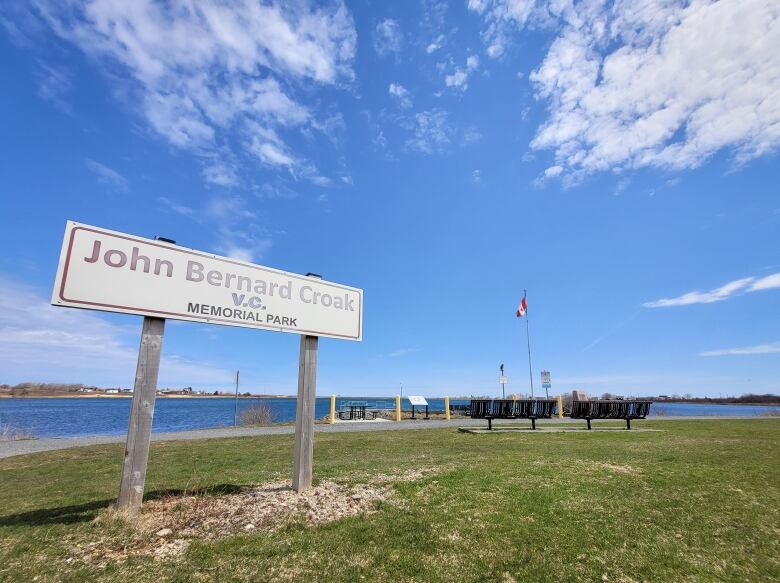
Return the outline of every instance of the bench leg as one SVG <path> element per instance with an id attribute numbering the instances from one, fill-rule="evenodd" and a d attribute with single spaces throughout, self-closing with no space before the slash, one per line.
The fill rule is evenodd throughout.
<path id="1" fill-rule="evenodd" d="M 536 419 L 535 418 L 531 418 L 532 426 L 532 430 L 535 430 L 536 428 L 535 423 Z"/>
<path id="2" fill-rule="evenodd" d="M 587 425 L 587 430 L 591 430 L 591 421 L 588 417 L 588 419 L 586 419 Z"/>
<path id="3" fill-rule="evenodd" d="M 491 430 L 492 430 L 492 418 L 488 418 L 488 422 L 489 426 L 488 429 Z"/>
<path id="4" fill-rule="evenodd" d="M 630 430 L 631 428 L 630 423 L 630 419 L 626 419 L 627 426 L 627 430 Z"/>

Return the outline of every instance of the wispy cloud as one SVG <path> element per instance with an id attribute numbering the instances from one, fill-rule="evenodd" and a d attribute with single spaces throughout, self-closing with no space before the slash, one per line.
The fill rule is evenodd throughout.
<path id="1" fill-rule="evenodd" d="M 99 183 L 115 191 L 126 192 L 129 190 L 128 181 L 117 171 L 103 164 L 91 159 L 87 158 L 85 162 L 86 167 L 95 174 Z"/>
<path id="2" fill-rule="evenodd" d="M 35 73 L 38 86 L 38 95 L 42 98 L 52 103 L 65 113 L 71 114 L 73 109 L 70 103 L 66 98 L 67 94 L 72 90 L 73 84 L 70 74 L 63 67 L 56 67 L 39 59 L 37 62 L 38 67 Z"/>
<path id="3" fill-rule="evenodd" d="M 214 251 L 229 257 L 249 262 L 255 262 L 265 257 L 272 247 L 275 235 L 282 235 L 284 232 L 274 232 L 265 227 L 261 216 L 254 210 L 245 197 L 238 194 L 221 194 L 210 197 L 201 208 L 194 208 L 166 197 L 158 197 L 157 201 L 166 210 L 190 219 L 199 224 L 208 224 L 210 231 L 215 235 Z M 269 186 L 266 193 L 261 196 L 295 198 L 295 192 L 285 196 L 281 189 L 278 194 Z"/>
<path id="4" fill-rule="evenodd" d="M 771 289 L 780 288 L 780 273 L 777 273 L 757 279 L 751 284 L 749 291 L 759 291 Z"/>
<path id="5" fill-rule="evenodd" d="M 373 35 L 373 46 L 378 55 L 382 56 L 386 56 L 390 54 L 398 54 L 402 50 L 403 38 L 400 25 L 398 21 L 390 18 L 386 18 L 376 25 Z"/>
<path id="6" fill-rule="evenodd" d="M 188 217 L 192 217 L 195 213 L 194 209 L 190 207 L 183 204 L 178 203 L 166 197 L 158 197 L 158 202 L 161 203 L 166 210 L 171 211 L 177 214 Z"/>
<path id="7" fill-rule="evenodd" d="M 215 165 L 213 161 L 220 150 L 229 149 L 234 160 L 247 145 L 251 154 L 263 154 L 262 161 L 284 171 L 297 164 L 310 164 L 302 154 L 292 154 L 286 138 L 280 133 L 318 127 L 313 111 L 294 95 L 301 82 L 308 87 L 300 96 L 307 97 L 315 87 L 352 81 L 356 36 L 351 14 L 340 0 L 314 6 L 306 2 L 261 4 L 248 0 L 225 3 L 196 3 L 178 0 L 167 3 L 138 0 L 130 11 L 126 5 L 108 0 L 93 0 L 87 3 L 41 0 L 35 5 L 49 27 L 63 38 L 77 45 L 112 74 L 129 80 L 136 98 L 133 103 L 152 129 L 176 147 L 190 151 L 203 159 L 205 180 L 224 187 L 236 184 L 236 174 L 228 165 Z M 276 139 L 255 145 L 253 128 L 274 133 Z"/>
<path id="8" fill-rule="evenodd" d="M 753 346 L 713 350 L 701 352 L 700 351 L 699 356 L 708 357 L 742 355 L 752 355 L 775 354 L 780 353 L 780 342 L 773 343 Z"/>
<path id="9" fill-rule="evenodd" d="M 768 276 L 757 278 L 753 276 L 732 281 L 710 291 L 692 291 L 677 297 L 661 299 L 644 303 L 643 307 L 649 308 L 670 307 L 707 303 L 712 303 L 722 301 L 739 294 L 780 288 L 780 272 Z"/>
<path id="10" fill-rule="evenodd" d="M 6 382 L 38 381 L 91 383 L 118 386 L 132 386 L 137 355 L 139 327 L 124 327 L 115 325 L 94 312 L 83 310 L 54 307 L 37 289 L 0 274 L 0 362 Z M 196 363 L 175 355 L 164 353 L 161 365 L 160 384 L 182 384 L 198 386 L 229 382 L 233 373 L 200 362 Z M 24 303 L 18 300 L 24 296 Z"/>
<path id="11" fill-rule="evenodd" d="M 426 53 L 431 54 L 441 49 L 445 41 L 445 36 L 441 33 L 438 37 L 426 46 Z"/>
<path id="12" fill-rule="evenodd" d="M 413 104 L 410 95 L 409 91 L 403 86 L 395 83 L 391 83 L 388 88 L 389 94 L 396 98 L 401 108 L 411 108 Z"/>

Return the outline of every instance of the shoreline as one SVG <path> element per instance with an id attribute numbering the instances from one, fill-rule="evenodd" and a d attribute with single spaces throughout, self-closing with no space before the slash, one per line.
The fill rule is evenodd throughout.
<path id="1" fill-rule="evenodd" d="M 239 395 L 222 394 L 218 395 L 172 395 L 158 394 L 156 399 L 208 399 L 212 398 L 227 399 L 297 399 L 296 395 L 261 394 Z M 123 394 L 83 394 L 47 395 L 16 395 L 0 394 L 0 400 L 7 399 L 71 399 L 120 398 L 127 399 L 132 397 L 132 392 Z M 739 406 L 780 407 L 780 401 L 768 403 L 744 402 L 684 401 L 675 401 L 664 400 L 651 402 L 655 405 L 661 407 L 666 404 L 706 405 Z M 338 399 L 387 400 L 392 400 L 396 397 L 372 397 L 358 396 L 336 395 Z M 471 400 L 470 397 L 450 397 L 451 401 Z M 316 398 L 328 398 L 332 395 L 317 395 Z M 430 399 L 443 399 L 443 397 L 426 397 Z"/>
<path id="2" fill-rule="evenodd" d="M 315 423 L 315 433 L 326 433 L 442 429 L 451 429 L 456 432 L 459 427 L 481 427 L 485 425 L 485 420 L 465 417 L 449 420 L 405 420 L 398 422 L 378 422 L 367 421 L 345 422 L 333 424 L 325 423 Z M 99 435 L 79 437 L 39 438 L 0 442 L 0 459 L 35 453 L 98 445 L 122 444 L 126 442 L 126 434 L 119 435 Z M 259 427 L 237 427 L 229 426 L 217 428 L 168 432 L 153 432 L 150 439 L 154 442 L 173 441 L 192 441 L 222 438 L 293 434 L 296 428 L 293 423 Z M 643 424 L 648 421 L 653 422 L 743 420 L 741 421 L 776 421 L 777 417 L 763 416 L 666 416 L 643 420 L 638 420 Z M 587 432 L 580 420 L 564 419 L 546 419 L 544 424 L 539 424 L 540 428 L 548 424 L 557 425 L 568 424 L 581 427 L 583 435 Z M 504 425 L 517 426 L 523 420 L 494 420 L 494 425 L 498 427 Z M 615 420 L 592 420 L 593 425 L 612 422 Z M 630 431 L 622 431 L 621 434 L 630 435 Z M 529 428 L 527 435 L 534 434 Z M 643 428 L 639 424 L 636 429 Z"/>
<path id="3" fill-rule="evenodd" d="M 132 393 L 127 394 L 87 394 L 65 395 L 26 395 L 22 396 L 0 395 L 0 399 L 83 399 L 106 398 L 132 398 Z M 237 395 L 171 395 L 157 394 L 156 399 L 171 398 L 187 399 L 224 398 L 235 399 Z M 292 395 L 271 395 L 260 394 L 256 395 L 238 395 L 238 399 L 255 399 L 259 398 L 266 399 L 281 399 L 298 398 Z"/>

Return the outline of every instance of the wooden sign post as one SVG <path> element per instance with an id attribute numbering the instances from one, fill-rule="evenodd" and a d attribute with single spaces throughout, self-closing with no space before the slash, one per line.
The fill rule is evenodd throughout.
<path id="1" fill-rule="evenodd" d="M 130 518 L 134 519 L 138 516 L 143 497 L 156 395 L 165 319 L 152 317 L 144 317 L 132 401 L 117 508 L 127 513 Z"/>
<path id="2" fill-rule="evenodd" d="M 143 498 L 165 321 L 169 319 L 301 334 L 293 478 L 292 487 L 299 492 L 311 487 L 318 341 L 320 337 L 362 341 L 363 290 L 324 280 L 316 274 L 300 275 L 179 246 L 173 240 L 159 237 L 153 240 L 69 221 L 66 225 L 51 302 L 56 306 L 140 315 L 144 317 L 117 508 L 137 519 Z M 237 371 L 234 423 L 237 415 L 238 375 Z"/>
<path id="3" fill-rule="evenodd" d="M 314 413 L 316 401 L 316 379 L 318 340 L 317 336 L 303 335 L 301 339 L 296 414 L 296 421 L 292 486 L 295 491 L 300 492 L 310 488 L 312 484 L 313 452 L 314 436 Z"/>

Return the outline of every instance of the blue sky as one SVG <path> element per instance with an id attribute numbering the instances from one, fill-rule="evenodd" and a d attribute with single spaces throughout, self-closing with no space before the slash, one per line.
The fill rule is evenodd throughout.
<path id="1" fill-rule="evenodd" d="M 524 322 L 514 316 L 523 289 L 527 287 L 535 383 L 542 368 L 551 370 L 554 392 L 579 388 L 589 393 L 713 395 L 780 391 L 780 166 L 780 10 L 774 0 L 633 2 L 501 0 L 260 4 L 251 1 L 186 3 L 13 1 L 0 8 L 1 133 L 0 382 L 55 381 L 131 386 L 141 318 L 50 307 L 48 301 L 66 219 L 145 236 L 164 235 L 185 245 L 300 273 L 312 272 L 366 290 L 363 343 L 322 339 L 317 392 L 360 395 L 414 394 L 497 394 L 498 364 L 505 363 L 511 392 L 529 391 Z M 166 333 L 160 385 L 227 388 L 237 368 L 248 391 L 295 392 L 298 336 L 170 321 Z"/>

